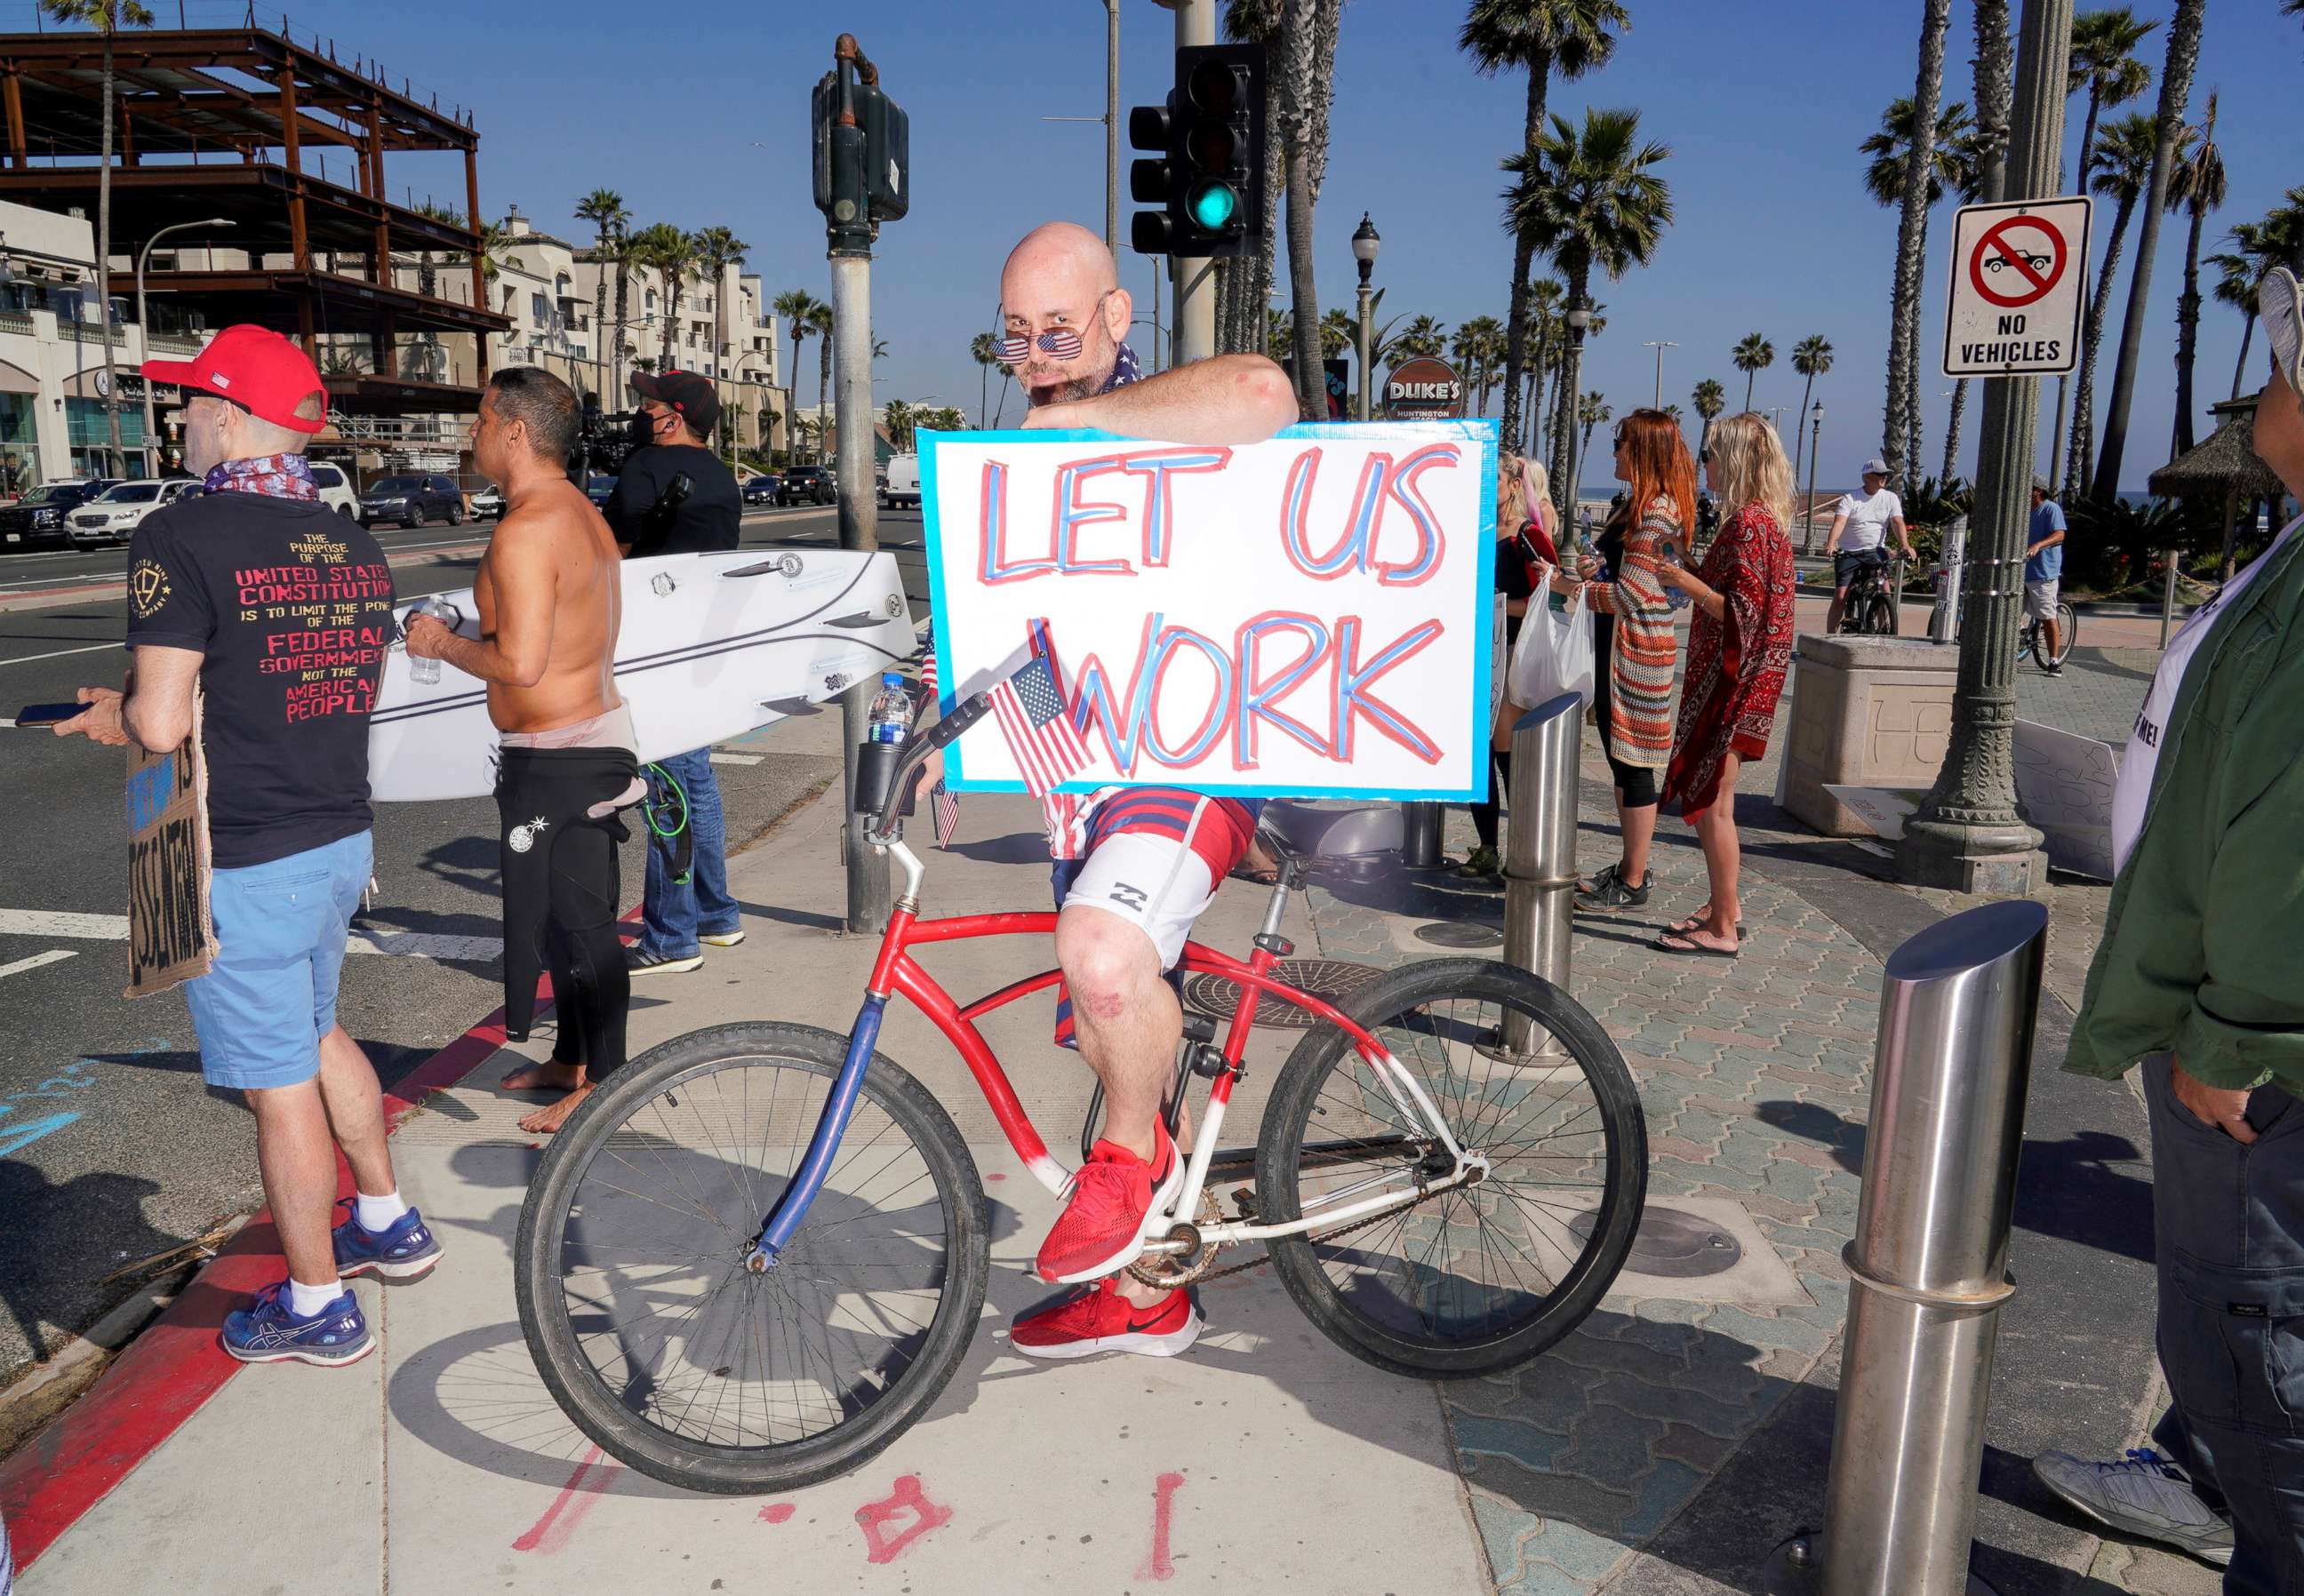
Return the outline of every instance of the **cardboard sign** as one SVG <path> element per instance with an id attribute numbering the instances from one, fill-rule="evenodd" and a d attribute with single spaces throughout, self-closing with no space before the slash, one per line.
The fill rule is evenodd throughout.
<path id="1" fill-rule="evenodd" d="M 1956 211 L 1952 231 L 1952 253 L 1943 372 L 1947 376 L 2002 376 L 2071 373 L 2078 365 L 2086 289 L 2092 201 L 2078 196 L 2027 202 L 1968 206 Z"/>
<path id="2" fill-rule="evenodd" d="M 207 776 L 201 749 L 202 702 L 196 692 L 191 733 L 176 750 L 156 756 L 131 743 L 126 791 L 130 840 L 129 942 L 130 983 L 123 995 L 132 998 L 160 992 L 209 971 L 217 950 L 210 912 L 211 856 L 207 808 Z"/>
<path id="3" fill-rule="evenodd" d="M 1478 421 L 1299 425 L 1264 443 L 1224 448 L 1122 439 L 1093 431 L 922 434 L 921 472 L 944 706 L 1015 670 L 1036 635 L 1044 637 L 1067 714 L 1090 756 L 1067 790 L 1173 784 L 1216 795 L 1472 800 L 1486 796 L 1491 702 L 1496 423 Z M 1021 791 L 1016 763 L 998 732 L 987 727 L 955 744 L 945 768 L 954 789 Z"/>

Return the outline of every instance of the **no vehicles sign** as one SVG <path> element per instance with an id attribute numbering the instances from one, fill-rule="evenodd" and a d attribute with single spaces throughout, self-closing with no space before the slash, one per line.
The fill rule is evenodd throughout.
<path id="1" fill-rule="evenodd" d="M 2093 203 L 2082 196 L 2029 202 L 1964 206 L 1954 217 L 1952 269 L 1943 372 L 1949 376 L 2010 376 L 2069 373 L 2077 367 Z"/>

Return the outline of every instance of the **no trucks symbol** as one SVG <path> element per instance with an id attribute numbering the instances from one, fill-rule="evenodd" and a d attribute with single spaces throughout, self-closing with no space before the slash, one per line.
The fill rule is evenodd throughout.
<path id="1" fill-rule="evenodd" d="M 2069 372 L 2076 367 L 2088 265 L 2091 202 L 2083 196 L 1963 207 L 1954 215 L 1943 373 L 1949 377 L 2008 377 Z"/>
<path id="2" fill-rule="evenodd" d="M 1974 249 L 1969 262 L 1969 275 L 1975 290 L 1991 303 L 2007 308 L 2020 308 L 2041 300 L 2063 277 L 2068 256 L 2062 233 L 2048 224 L 2025 215 L 2003 220 L 1986 232 Z"/>

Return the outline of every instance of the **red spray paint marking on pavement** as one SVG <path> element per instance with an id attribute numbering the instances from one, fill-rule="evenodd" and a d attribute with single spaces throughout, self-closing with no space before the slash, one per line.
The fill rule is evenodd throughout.
<path id="1" fill-rule="evenodd" d="M 868 1563 L 882 1564 L 893 1561 L 921 1536 L 952 1520 L 953 1509 L 932 1503 L 925 1497 L 918 1475 L 900 1476 L 889 1499 L 857 1508 L 854 1516 L 866 1539 Z M 892 1538 L 885 1534 L 885 1526 L 908 1510 L 915 1516 L 911 1525 Z"/>
<path id="2" fill-rule="evenodd" d="M 564 1549 L 585 1516 L 613 1484 L 620 1465 L 602 1463 L 602 1448 L 591 1446 L 554 1501 L 539 1519 L 512 1544 L 515 1551 L 539 1551 L 550 1556 Z"/>
<path id="3" fill-rule="evenodd" d="M 1175 1494 L 1183 1482 L 1184 1476 L 1178 1473 L 1164 1473 L 1156 1477 L 1153 1520 L 1153 1534 L 1150 1554 L 1137 1571 L 1135 1577 L 1162 1582 L 1173 1578 L 1174 1571 L 1170 1556 L 1173 1510 Z"/>
<path id="4" fill-rule="evenodd" d="M 784 1523 L 792 1517 L 796 1510 L 794 1505 L 790 1503 L 775 1503 L 762 1507 L 758 1515 L 758 1519 L 773 1524 Z"/>

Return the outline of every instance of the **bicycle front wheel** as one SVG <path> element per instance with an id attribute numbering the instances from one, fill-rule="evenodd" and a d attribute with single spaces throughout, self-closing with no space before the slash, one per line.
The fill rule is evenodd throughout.
<path id="1" fill-rule="evenodd" d="M 1284 1288 L 1323 1332 L 1356 1356 L 1393 1372 L 1427 1378 L 1466 1378 L 1524 1363 L 1552 1346 L 1591 1313 L 1622 1267 L 1633 1241 L 1646 1194 L 1646 1130 L 1635 1085 L 1617 1048 L 1588 1012 L 1551 983 L 1487 959 L 1419 961 L 1371 984 L 1342 1005 L 1415 1080 L 1459 1145 L 1487 1161 L 1479 1181 L 1421 1196 L 1419 1183 L 1444 1177 L 1454 1164 L 1420 1104 L 1377 1075 L 1338 1027 L 1323 1024 L 1295 1048 L 1276 1082 L 1258 1148 L 1256 1206 L 1262 1223 L 1286 1223 L 1398 1193 L 1399 1203 L 1267 1243 Z"/>
<path id="2" fill-rule="evenodd" d="M 1896 630 L 1896 618 L 1893 604 L 1885 594 L 1873 593 L 1866 595 L 1862 602 L 1860 629 L 1864 634 L 1877 636 L 1893 636 Z"/>
<path id="3" fill-rule="evenodd" d="M 988 1275 L 988 1218 L 978 1173 L 949 1115 L 905 1072 L 876 1055 L 827 1179 L 775 1265 L 757 1274 L 743 1264 L 755 1234 L 803 1156 L 847 1046 L 837 1034 L 796 1026 L 748 1023 L 699 1031 L 660 1045 L 616 1073 L 581 1103 L 544 1155 L 521 1210 L 515 1244 L 515 1288 L 521 1326 L 540 1375 L 568 1418 L 613 1457 L 652 1477 L 699 1491 L 749 1493 L 795 1488 L 851 1471 L 887 1446 L 935 1400 L 961 1361 L 978 1318 Z"/>
<path id="4" fill-rule="evenodd" d="M 2060 599 L 2057 607 L 2059 631 L 2059 646 L 2054 662 L 2060 667 L 2070 655 L 2076 643 L 2079 621 L 2077 613 L 2071 604 Z"/>

